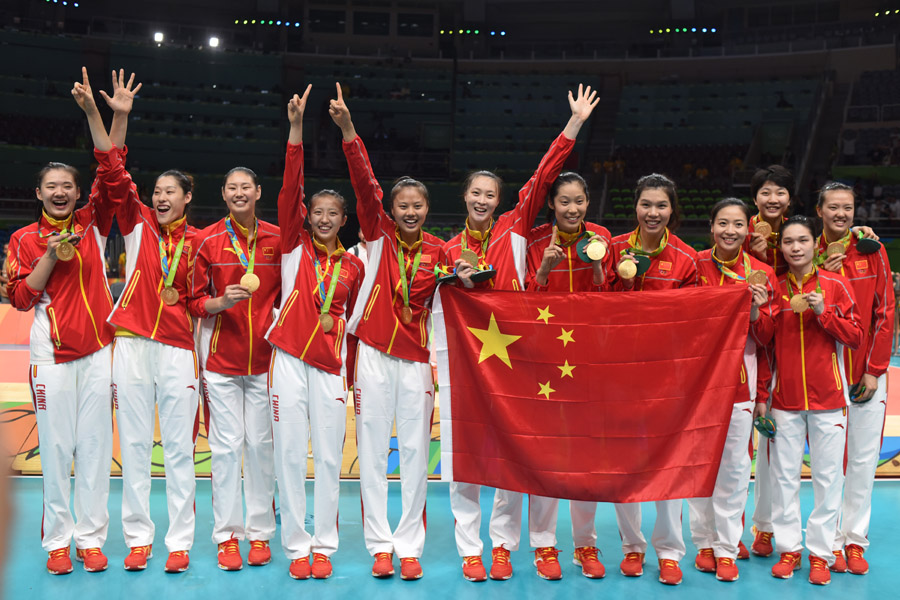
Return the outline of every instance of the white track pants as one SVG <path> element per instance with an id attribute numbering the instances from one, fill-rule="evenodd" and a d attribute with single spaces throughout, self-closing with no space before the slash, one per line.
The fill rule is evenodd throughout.
<path id="1" fill-rule="evenodd" d="M 195 516 L 194 510 L 195 492 L 194 447 L 199 420 L 198 366 L 194 352 L 140 337 L 118 337 L 115 342 L 113 365 L 113 385 L 122 460 L 123 486 L 122 517 L 124 538 L 128 547 L 148 545 L 153 542 L 155 530 L 150 515 L 151 459 L 155 426 L 154 409 L 157 405 L 164 457 L 169 526 L 165 539 L 168 552 L 189 550 L 193 544 Z"/>
<path id="2" fill-rule="evenodd" d="M 652 535 L 651 542 L 659 559 L 668 559 L 679 561 L 685 556 L 686 549 L 682 532 L 682 509 L 683 501 L 678 500 L 655 501 L 657 516 Z M 642 503 L 616 503 L 615 508 L 617 522 L 622 542 L 624 555 L 631 552 L 646 553 L 647 543 L 641 531 L 641 511 Z"/>
<path id="3" fill-rule="evenodd" d="M 757 446 L 754 479 L 754 511 L 752 521 L 758 531 L 773 533 L 772 518 L 772 484 L 770 468 L 771 455 L 774 450 L 773 443 L 769 438 L 756 433 L 757 441 Z M 767 407 L 771 410 L 771 401 Z"/>
<path id="4" fill-rule="evenodd" d="M 570 500 L 570 515 L 572 523 L 572 531 L 573 543 L 575 548 L 588 547 L 596 547 L 597 543 L 597 537 L 595 525 L 595 518 L 597 503 L 589 501 L 580 501 Z"/>
<path id="5" fill-rule="evenodd" d="M 331 557 L 338 549 L 338 511 L 340 476 L 347 416 L 346 403 L 348 391 L 343 377 L 322 371 L 277 348 L 273 352 L 269 383 L 269 393 L 272 411 L 271 420 L 275 443 L 275 464 L 281 510 L 281 539 L 286 556 L 291 560 L 308 556 L 311 551 Z M 306 509 L 307 451 L 311 434 L 315 474 L 314 487 L 314 537 L 304 528 Z"/>
<path id="6" fill-rule="evenodd" d="M 480 537 L 480 492 L 481 486 L 473 484 L 452 482 L 450 486 L 451 507 L 455 518 L 455 532 L 457 547 L 460 556 L 480 556 L 484 550 Z M 489 530 L 493 548 L 502 547 L 512 552 L 518 550 L 521 534 L 523 493 L 497 489 L 495 494 Z M 529 496 L 529 543 L 535 548 L 557 545 L 556 532 L 558 499 L 536 496 Z"/>
<path id="7" fill-rule="evenodd" d="M 773 440 L 770 462 L 773 487 L 773 521 L 776 553 L 801 552 L 803 537 L 799 493 L 801 481 L 801 469 L 805 443 L 808 438 L 810 449 L 810 463 L 814 493 L 814 507 L 808 518 L 806 526 L 806 546 L 810 553 L 833 565 L 835 558 L 832 553 L 840 509 L 843 484 L 843 461 L 846 433 L 845 409 L 822 411 L 786 411 L 772 409 L 772 417 L 776 424 L 777 432 Z"/>
<path id="8" fill-rule="evenodd" d="M 355 399 L 357 414 L 357 432 L 364 533 L 367 549 L 371 555 L 382 552 L 395 552 L 400 558 L 421 557 L 425 539 L 425 511 L 427 474 L 434 400 L 433 378 L 430 365 L 391 357 L 361 342 L 358 347 L 355 384 Z M 387 516 L 388 484 L 386 474 L 392 426 L 395 419 L 400 462 L 402 505 L 402 515 L 395 531 L 391 532 Z"/>
<path id="9" fill-rule="evenodd" d="M 494 548 L 502 547 L 511 552 L 517 551 L 519 547 L 521 534 L 523 494 L 519 492 L 497 489 L 495 493 L 489 529 L 490 537 Z"/>
<path id="10" fill-rule="evenodd" d="M 75 361 L 50 365 L 30 365 L 30 380 L 38 431 L 43 484 L 42 547 L 49 551 L 69 546 L 73 537 L 77 548 L 84 549 L 103 546 L 107 536 L 109 519 L 108 506 L 109 482 L 113 440 L 111 395 L 110 391 L 111 353 L 109 346 Z M 74 458 L 75 471 L 74 520 L 70 509 L 70 475 Z"/>
<path id="11" fill-rule="evenodd" d="M 879 457 L 885 418 L 887 391 L 886 375 L 878 377 L 878 387 L 872 399 L 863 405 L 851 404 L 848 411 L 847 459 L 840 526 L 833 549 L 838 550 L 846 545 L 855 544 L 867 550 L 869 543 L 867 536 L 871 517 L 871 502 L 875 473 Z"/>
<path id="12" fill-rule="evenodd" d="M 692 540 L 697 549 L 713 548 L 716 557 L 737 559 L 738 545 L 743 529 L 742 518 L 748 495 L 751 462 L 747 447 L 747 441 L 751 432 L 754 402 L 746 401 L 734 405 L 723 453 L 712 497 L 688 499 Z"/>
<path id="13" fill-rule="evenodd" d="M 273 537 L 276 527 L 273 503 L 275 483 L 273 437 L 266 382 L 267 374 L 236 376 L 204 371 L 202 384 L 208 415 L 207 426 L 211 460 L 212 501 L 214 518 L 212 541 L 217 544 L 231 539 L 269 540 Z M 246 502 L 246 525 L 242 495 L 242 461 L 244 497 Z"/>

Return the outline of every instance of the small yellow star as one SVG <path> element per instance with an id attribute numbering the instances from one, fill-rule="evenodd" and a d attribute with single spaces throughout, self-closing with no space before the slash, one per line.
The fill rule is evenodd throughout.
<path id="1" fill-rule="evenodd" d="M 575 342 L 572 336 L 574 329 L 568 331 L 561 327 L 561 333 L 560 337 L 555 338 L 561 340 L 564 344 L 565 348 L 569 342 Z"/>
<path id="2" fill-rule="evenodd" d="M 570 365 L 566 359 L 564 366 L 557 366 L 561 371 L 561 377 L 567 377 L 574 378 L 573 371 L 576 366 Z"/>
<path id="3" fill-rule="evenodd" d="M 479 364 L 494 355 L 510 368 L 512 368 L 508 353 L 508 346 L 520 339 L 522 336 L 504 334 L 500 331 L 493 313 L 490 318 L 488 329 L 480 329 L 468 327 L 469 331 L 482 342 L 482 346 L 479 357 Z"/>
<path id="4" fill-rule="evenodd" d="M 539 384 L 540 388 L 539 395 L 544 395 L 549 401 L 549 394 L 555 392 L 550 386 L 549 381 L 545 384 Z"/>
<path id="5" fill-rule="evenodd" d="M 536 320 L 544 320 L 545 324 L 549 324 L 549 319 L 556 315 L 551 314 L 549 308 L 549 304 L 546 308 L 542 309 L 539 308 L 539 315 Z"/>

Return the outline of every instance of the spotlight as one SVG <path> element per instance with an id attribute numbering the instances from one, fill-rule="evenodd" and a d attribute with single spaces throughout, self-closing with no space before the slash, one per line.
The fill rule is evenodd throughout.
<path id="1" fill-rule="evenodd" d="M 248 24 L 248 20 L 244 19 L 246 20 L 243 20 L 243 24 L 246 25 Z"/>
<path id="2" fill-rule="evenodd" d="M 440 30 L 440 34 L 443 35 L 445 34 L 445 30 L 441 29 L 443 30 Z"/>
<path id="3" fill-rule="evenodd" d="M 702 32 L 705 33 L 707 32 L 707 28 L 702 28 Z"/>
<path id="4" fill-rule="evenodd" d="M 670 28 L 666 28 L 666 33 L 670 33 L 671 31 L 671 29 Z"/>
<path id="5" fill-rule="evenodd" d="M 295 22 L 294 26 L 298 28 L 300 27 L 300 23 L 299 22 Z"/>
<path id="6" fill-rule="evenodd" d="M 691 32 L 695 33 L 697 32 L 697 28 L 696 27 L 692 27 L 691 30 Z"/>
<path id="7" fill-rule="evenodd" d="M 254 18 L 252 21 L 251 19 L 251 24 L 256 24 L 256 20 Z"/>
<path id="8" fill-rule="evenodd" d="M 471 30 L 469 29 L 467 29 L 466 32 L 466 34 L 471 34 Z"/>
<path id="9" fill-rule="evenodd" d="M 717 29 L 715 28 L 711 28 L 711 33 L 716 33 L 717 31 Z"/>
<path id="10" fill-rule="evenodd" d="M 237 18 L 234 22 L 235 25 L 238 25 L 239 24 L 239 20 Z"/>
<path id="11" fill-rule="evenodd" d="M 161 32 L 156 32 L 153 37 L 154 41 L 158 43 L 160 43 L 164 41 L 164 34 Z"/>
<path id="12" fill-rule="evenodd" d="M 464 32 L 464 30 L 460 29 L 459 31 L 458 29 L 458 34 L 463 34 Z"/>
<path id="13" fill-rule="evenodd" d="M 282 23 L 279 19 L 277 22 L 276 20 L 276 25 L 280 26 Z"/>
<path id="14" fill-rule="evenodd" d="M 209 45 L 211 48 L 215 48 L 219 46 L 220 41 L 218 37 L 213 36 L 209 38 Z"/>
<path id="15" fill-rule="evenodd" d="M 496 31 L 491 31 L 490 34 L 492 36 L 496 35 Z"/>
<path id="16" fill-rule="evenodd" d="M 474 29 L 474 34 L 478 35 L 480 33 L 478 29 L 476 29 L 475 31 Z"/>
<path id="17" fill-rule="evenodd" d="M 269 20 L 268 23 L 268 25 L 273 25 L 274 23 L 274 21 L 273 20 Z"/>
<path id="18" fill-rule="evenodd" d="M 506 34 L 506 32 L 505 31 L 501 31 L 500 34 L 501 36 L 505 36 Z"/>

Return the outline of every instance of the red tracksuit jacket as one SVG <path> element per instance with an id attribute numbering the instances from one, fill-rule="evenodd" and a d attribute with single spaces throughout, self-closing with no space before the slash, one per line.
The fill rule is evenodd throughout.
<path id="1" fill-rule="evenodd" d="M 651 258 L 651 267 L 641 276 L 637 276 L 632 290 L 626 290 L 619 277 L 616 267 L 620 259 L 621 250 L 629 248 L 629 239 L 632 234 L 628 233 L 613 238 L 609 251 L 611 255 L 605 283 L 612 291 L 633 291 L 674 289 L 695 286 L 697 277 L 696 252 L 674 234 L 669 232 L 667 246 L 656 256 Z"/>
<path id="2" fill-rule="evenodd" d="M 548 285 L 542 286 L 536 282 L 536 273 L 542 262 L 544 251 L 549 247 L 552 237 L 553 225 L 548 223 L 530 230 L 527 256 L 528 268 L 527 287 L 528 291 L 601 291 L 607 288 L 606 279 L 601 287 L 593 284 L 593 264 L 583 262 L 577 253 L 576 245 L 581 236 L 576 234 L 568 243 L 563 239 L 566 235 L 560 232 L 558 242 L 566 254 L 562 262 L 552 269 L 548 276 Z M 610 247 L 611 236 L 607 228 L 585 221 L 581 231 L 587 230 L 596 234 Z M 608 272 L 607 264 L 613 257 L 608 253 L 603 259 L 604 268 Z"/>

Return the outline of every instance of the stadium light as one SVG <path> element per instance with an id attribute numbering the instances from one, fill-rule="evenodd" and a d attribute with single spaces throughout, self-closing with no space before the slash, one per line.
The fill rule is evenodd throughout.
<path id="1" fill-rule="evenodd" d="M 276 25 L 279 26 L 283 23 L 279 20 L 277 22 L 276 20 Z"/>
<path id="2" fill-rule="evenodd" d="M 496 31 L 491 31 L 490 34 L 492 36 L 496 35 Z"/>
<path id="3" fill-rule="evenodd" d="M 716 33 L 717 31 L 717 29 L 715 28 L 711 28 L 711 33 Z"/>
<path id="4" fill-rule="evenodd" d="M 480 32 L 477 28 L 475 31 L 474 29 L 474 34 L 478 35 Z"/>
<path id="5" fill-rule="evenodd" d="M 300 27 L 300 22 L 295 22 L 294 26 L 296 27 Z"/>
<path id="6" fill-rule="evenodd" d="M 155 32 L 153 38 L 156 43 L 162 43 L 164 40 L 164 34 L 161 32 Z"/>
<path id="7" fill-rule="evenodd" d="M 705 28 L 702 28 L 702 32 L 705 33 L 707 32 L 707 28 L 703 27 Z"/>
<path id="8" fill-rule="evenodd" d="M 471 30 L 469 29 L 467 29 L 466 32 L 466 34 L 471 34 Z"/>
<path id="9" fill-rule="evenodd" d="M 506 32 L 505 31 L 501 31 L 500 34 L 501 36 L 505 36 L 506 34 Z"/>
<path id="10" fill-rule="evenodd" d="M 212 48 L 217 48 L 219 45 L 220 41 L 218 37 L 213 36 L 209 38 L 209 46 Z"/>

